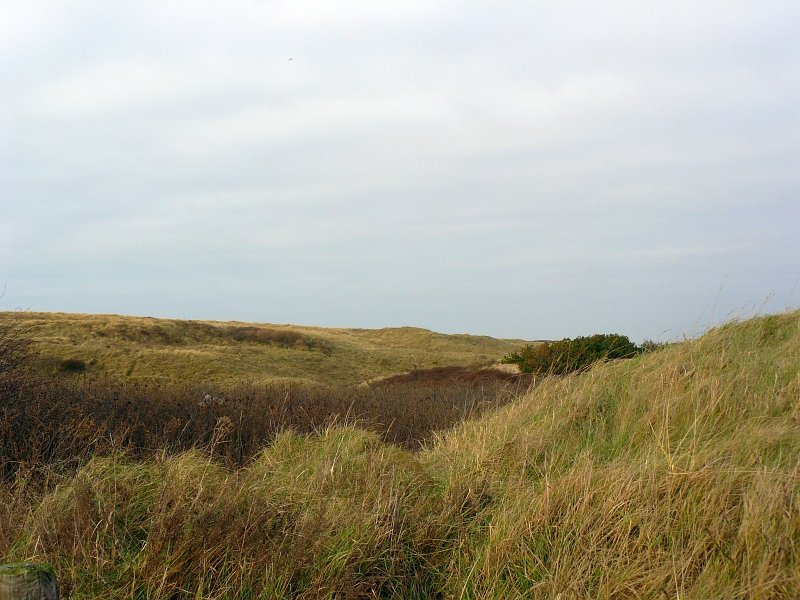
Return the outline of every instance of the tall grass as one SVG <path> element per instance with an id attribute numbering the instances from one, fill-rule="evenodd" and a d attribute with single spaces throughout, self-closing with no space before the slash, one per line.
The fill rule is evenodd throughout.
<path id="1" fill-rule="evenodd" d="M 461 532 L 462 551 L 452 555 L 446 588 L 448 597 L 556 597 L 773 598 L 797 598 L 800 577 L 800 313 L 755 319 L 714 330 L 699 340 L 676 345 L 630 361 L 598 366 L 587 374 L 543 381 L 530 396 L 485 418 L 466 424 L 444 437 L 421 458 L 445 483 L 474 486 L 487 498 L 482 513 Z"/>
<path id="2" fill-rule="evenodd" d="M 800 589 L 800 312 L 759 318 L 718 328 L 696 341 L 677 344 L 631 360 L 599 365 L 580 375 L 547 378 L 516 401 L 437 435 L 419 452 L 386 443 L 379 435 L 351 426 L 330 426 L 311 436 L 285 431 L 240 467 L 216 461 L 224 449 L 225 422 L 204 451 L 156 452 L 141 459 L 115 454 L 88 460 L 75 473 L 41 478 L 22 468 L 0 490 L 0 555 L 9 560 L 38 559 L 53 562 L 67 591 L 82 598 L 796 598 Z"/>

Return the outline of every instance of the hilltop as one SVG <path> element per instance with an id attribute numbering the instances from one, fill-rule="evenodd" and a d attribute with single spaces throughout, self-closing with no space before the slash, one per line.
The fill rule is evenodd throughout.
<path id="1" fill-rule="evenodd" d="M 39 370 L 56 373 L 73 365 L 89 374 L 108 375 L 120 379 L 163 382 L 210 381 L 217 383 L 269 383 L 282 380 L 301 380 L 332 385 L 350 385 L 411 370 L 450 366 L 489 365 L 528 342 L 464 334 L 444 334 L 413 327 L 375 329 L 329 328 L 280 324 L 162 319 L 113 315 L 21 312 L 0 314 L 0 319 L 18 319 L 34 340 L 39 356 Z"/>

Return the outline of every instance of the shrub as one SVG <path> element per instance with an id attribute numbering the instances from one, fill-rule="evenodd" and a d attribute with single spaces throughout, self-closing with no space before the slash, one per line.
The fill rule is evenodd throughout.
<path id="1" fill-rule="evenodd" d="M 15 317 L 6 315 L 0 321 L 0 399 L 5 396 L 10 396 L 16 393 L 19 389 L 28 372 L 28 368 L 34 356 L 27 330 L 23 327 Z"/>
<path id="2" fill-rule="evenodd" d="M 528 388 L 525 378 L 515 381 L 499 379 L 487 380 L 398 381 L 356 388 L 333 388 L 295 383 L 279 383 L 257 386 L 245 384 L 224 388 L 188 383 L 182 385 L 118 381 L 85 377 L 50 377 L 20 388 L 20 393 L 0 395 L 0 481 L 13 476 L 21 464 L 75 466 L 94 456 L 106 454 L 111 447 L 125 451 L 133 458 L 143 458 L 161 453 L 216 446 L 215 457 L 230 465 L 243 465 L 282 432 L 290 429 L 298 434 L 311 434 L 336 423 L 356 423 L 379 434 L 384 441 L 414 449 L 429 441 L 434 433 L 511 401 Z"/>
<path id="3" fill-rule="evenodd" d="M 60 370 L 67 373 L 82 373 L 86 371 L 87 366 L 85 361 L 78 359 L 63 359 L 60 364 Z"/>
<path id="4" fill-rule="evenodd" d="M 516 353 L 509 354 L 502 359 L 502 363 L 518 365 L 521 371 L 525 373 L 562 375 L 586 369 L 597 361 L 625 358 L 630 358 L 642 352 L 641 348 L 632 343 L 627 336 L 616 334 L 597 334 L 589 337 L 567 338 L 559 341 L 545 342 L 526 346 Z"/>

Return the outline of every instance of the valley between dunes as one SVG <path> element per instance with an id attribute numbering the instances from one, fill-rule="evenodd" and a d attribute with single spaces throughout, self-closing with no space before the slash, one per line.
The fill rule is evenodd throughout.
<path id="1" fill-rule="evenodd" d="M 182 396 L 147 396 L 150 384 L 96 384 L 61 378 L 43 386 L 41 378 L 2 378 L 0 514 L 0 561 L 34 560 L 53 564 L 66 597 L 117 599 L 539 599 L 571 598 L 796 599 L 800 588 L 800 311 L 728 323 L 700 337 L 653 350 L 630 359 L 602 362 L 579 374 L 545 377 L 512 398 L 432 431 L 420 445 L 393 443 L 381 429 L 344 420 L 302 429 L 295 420 L 271 430 L 263 442 L 248 446 L 258 428 L 275 422 L 255 419 L 275 398 L 243 393 L 221 407 L 199 408 Z M 403 405 L 409 387 L 391 398 L 365 395 L 349 406 L 385 401 L 411 422 L 448 404 L 428 391 Z M 341 337 L 379 348 L 383 333 L 347 331 Z M 61 323 L 61 341 L 46 346 L 43 323 L 35 333 L 41 348 L 69 348 L 69 328 Z M 411 330 L 402 334 L 442 342 L 432 334 Z M 334 343 L 338 334 L 302 329 Z M 472 362 L 464 349 L 476 341 L 465 337 L 460 357 Z M 292 387 L 281 410 L 293 411 Z M 350 382 L 369 376 L 368 369 L 347 376 Z M 89 358 L 89 346 L 75 345 L 80 357 Z M 323 350 L 292 350 L 324 356 Z M 98 363 L 117 354 L 97 354 Z M 195 434 L 190 446 L 179 444 Z"/>

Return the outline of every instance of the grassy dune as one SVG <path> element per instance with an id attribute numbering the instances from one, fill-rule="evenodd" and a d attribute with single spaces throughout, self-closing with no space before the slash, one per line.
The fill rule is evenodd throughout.
<path id="1" fill-rule="evenodd" d="M 79 360 L 87 364 L 88 373 L 142 381 L 179 382 L 203 380 L 219 383 L 266 383 L 284 379 L 303 380 L 335 385 L 350 385 L 378 377 L 420 368 L 456 365 L 490 364 L 524 344 L 523 340 L 505 340 L 482 336 L 441 334 L 413 327 L 378 329 L 343 329 L 210 321 L 191 321 L 105 315 L 24 312 L 20 313 L 0 313 L 0 319 L 16 319 L 28 327 L 40 353 L 40 370 L 57 373 L 64 360 Z"/>
<path id="2" fill-rule="evenodd" d="M 524 398 L 443 434 L 417 453 L 382 443 L 376 434 L 338 426 L 307 437 L 287 431 L 242 469 L 227 469 L 199 451 L 135 462 L 120 455 L 91 460 L 76 472 L 36 484 L 22 472 L 2 489 L 0 505 L 0 558 L 49 560 L 74 598 L 693 598 L 698 599 L 797 598 L 800 587 L 800 312 L 727 324 L 694 341 L 677 344 L 631 360 L 599 365 L 580 375 L 545 379 Z"/>

